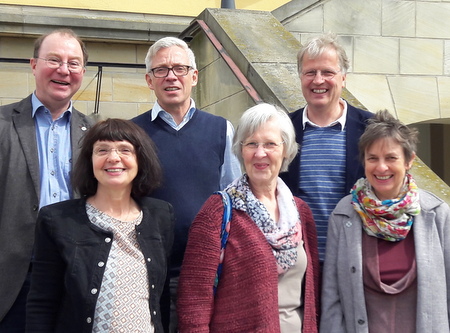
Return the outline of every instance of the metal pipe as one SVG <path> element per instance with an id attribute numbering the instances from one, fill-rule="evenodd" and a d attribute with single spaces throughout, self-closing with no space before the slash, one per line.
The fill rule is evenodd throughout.
<path id="1" fill-rule="evenodd" d="M 233 0 L 221 0 L 221 8 L 235 9 L 235 1 Z"/>

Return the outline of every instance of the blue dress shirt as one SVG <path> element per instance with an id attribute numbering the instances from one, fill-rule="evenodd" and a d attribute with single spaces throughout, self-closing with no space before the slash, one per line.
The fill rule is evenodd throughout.
<path id="1" fill-rule="evenodd" d="M 53 120 L 50 112 L 39 100 L 33 92 L 32 99 L 32 117 L 34 118 L 36 126 L 36 135 L 38 151 L 40 171 L 40 208 L 49 204 L 73 198 L 70 180 L 70 174 L 72 167 L 72 157 L 70 129 L 70 121 L 72 113 L 72 101 L 67 109 L 58 119 Z"/>

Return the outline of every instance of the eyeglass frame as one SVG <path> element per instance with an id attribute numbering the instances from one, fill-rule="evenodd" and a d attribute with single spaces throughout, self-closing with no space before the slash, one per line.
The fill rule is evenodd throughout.
<path id="1" fill-rule="evenodd" d="M 44 60 L 48 68 L 55 69 L 57 69 L 63 66 L 64 64 L 67 65 L 67 68 L 70 73 L 76 74 L 80 74 L 85 67 L 83 64 L 79 63 L 80 68 L 78 72 L 78 70 L 74 70 L 70 68 L 70 62 L 66 62 L 59 60 L 56 58 L 45 58 L 38 57 L 34 58 L 37 59 Z M 50 65 L 49 62 L 59 63 L 57 64 L 60 65 L 56 67 Z"/>
<path id="2" fill-rule="evenodd" d="M 338 74 L 342 72 L 341 70 L 336 71 L 327 69 L 323 70 L 322 70 L 313 69 L 306 72 L 301 72 L 301 75 L 305 77 L 309 80 L 311 80 L 315 79 L 319 72 L 322 78 L 326 80 L 330 80 L 332 79 Z M 330 75 L 328 76 L 323 74 L 324 72 L 326 73 L 330 73 Z"/>
<path id="3" fill-rule="evenodd" d="M 242 147 L 250 150 L 254 150 L 256 151 L 259 147 L 261 145 L 264 151 L 274 151 L 280 147 L 281 145 L 285 144 L 285 143 L 284 139 L 283 141 L 279 143 L 269 142 L 263 142 L 265 143 L 259 142 L 250 142 L 246 143 L 242 142 L 239 143 L 243 146 Z M 265 146 L 269 144 L 273 144 L 274 145 L 271 149 Z"/>
<path id="4" fill-rule="evenodd" d="M 170 71 L 177 77 L 183 77 L 187 75 L 188 75 L 189 71 L 195 68 L 191 67 L 193 66 L 185 65 L 175 65 L 177 66 L 169 67 L 163 67 L 165 66 L 151 68 L 150 71 L 156 79 L 157 78 L 165 78 L 169 75 Z M 167 74 L 164 76 L 156 76 L 154 71 L 158 69 L 165 69 L 167 70 Z M 187 73 L 179 75 L 175 73 L 174 68 L 176 68 L 177 67 L 181 67 L 185 69 Z"/>
<path id="5" fill-rule="evenodd" d="M 127 147 L 123 146 L 125 147 L 113 148 L 98 147 L 94 149 L 93 150 L 93 155 L 97 156 L 98 157 L 103 157 L 110 156 L 113 151 L 115 151 L 117 155 L 121 157 L 128 158 L 134 155 L 135 154 L 135 150 L 136 149 Z M 129 150 L 129 152 L 124 153 L 120 150 Z M 101 152 L 98 150 L 105 150 L 105 152 Z"/>

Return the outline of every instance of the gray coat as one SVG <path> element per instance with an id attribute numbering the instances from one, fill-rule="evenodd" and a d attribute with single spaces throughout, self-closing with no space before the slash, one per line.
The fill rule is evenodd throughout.
<path id="1" fill-rule="evenodd" d="M 362 273 L 362 222 L 351 204 L 351 194 L 339 201 L 329 220 L 326 254 L 324 267 L 322 297 L 322 310 L 320 332 L 327 333 L 335 332 L 360 333 L 368 333 L 367 316 L 365 304 Z M 450 278 L 450 207 L 437 197 L 427 191 L 420 191 L 421 214 L 415 217 L 413 225 L 416 256 L 418 291 L 416 325 L 416 332 L 439 333 L 449 332 Z"/>
<path id="2" fill-rule="evenodd" d="M 0 107 L 0 301 L 0 322 L 4 317 L 15 300 L 20 290 L 28 272 L 34 240 L 35 223 L 39 207 L 40 183 L 39 161 L 36 138 L 35 121 L 31 116 L 32 110 L 31 95 L 19 102 Z M 71 121 L 72 160 L 75 161 L 79 152 L 79 140 L 92 123 L 88 117 L 73 109 Z"/>

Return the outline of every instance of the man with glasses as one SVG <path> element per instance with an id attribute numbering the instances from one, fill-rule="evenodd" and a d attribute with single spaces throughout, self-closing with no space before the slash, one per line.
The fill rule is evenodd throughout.
<path id="1" fill-rule="evenodd" d="M 25 332 L 25 305 L 29 287 L 35 222 L 39 208 L 52 203 L 73 198 L 70 182 L 71 168 L 78 154 L 78 142 L 93 122 L 74 108 L 71 99 L 81 86 L 88 56 L 83 42 L 69 29 L 55 30 L 38 38 L 35 43 L 33 57 L 30 61 L 32 71 L 35 78 L 35 90 L 31 95 L 19 102 L 0 107 L 0 296 L 0 332 Z"/>
<path id="2" fill-rule="evenodd" d="M 337 41 L 335 36 L 327 34 L 309 40 L 300 50 L 297 57 L 302 92 L 307 103 L 305 107 L 290 114 L 293 123 L 295 128 L 297 141 L 301 147 L 299 153 L 290 165 L 288 172 L 281 175 L 293 193 L 307 202 L 313 213 L 318 233 L 319 255 L 322 264 L 324 259 L 328 220 L 329 216 L 340 199 L 347 195 L 357 179 L 364 176 L 364 171 L 358 157 L 358 141 L 366 126 L 366 120 L 372 117 L 372 113 L 353 107 L 340 97 L 345 83 L 349 62 L 344 49 Z"/>
<path id="3" fill-rule="evenodd" d="M 194 54 L 184 41 L 173 37 L 167 37 L 159 40 L 150 47 L 145 59 L 147 72 L 145 76 L 149 88 L 154 91 L 157 99 L 152 109 L 132 120 L 146 131 L 156 144 L 164 175 L 162 187 L 151 195 L 167 201 L 173 205 L 176 217 L 174 243 L 170 265 L 171 305 L 170 332 L 176 332 L 177 326 L 175 304 L 179 273 L 183 258 L 190 226 L 194 218 L 207 198 L 215 191 L 222 189 L 241 174 L 240 165 L 237 159 L 232 153 L 231 149 L 234 130 L 230 122 L 221 117 L 209 114 L 196 108 L 194 100 L 190 97 L 192 88 L 197 84 L 198 76 Z"/>

